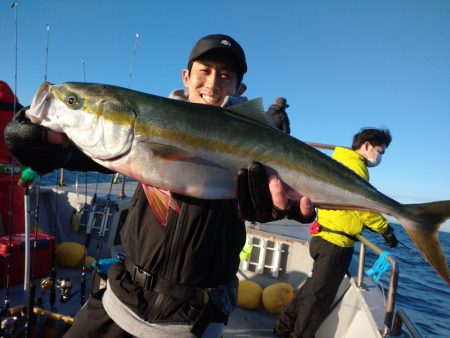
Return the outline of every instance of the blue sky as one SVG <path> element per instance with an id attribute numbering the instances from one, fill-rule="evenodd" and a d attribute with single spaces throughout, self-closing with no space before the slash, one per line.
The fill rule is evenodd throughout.
<path id="1" fill-rule="evenodd" d="M 87 1 L 43 0 L 38 1 L 18 1 L 17 16 L 18 35 L 17 93 L 22 104 L 29 104 L 35 91 L 44 80 L 46 64 L 46 46 L 48 41 L 48 62 L 47 78 L 50 82 L 83 81 L 83 58 L 87 81 L 112 84 L 127 87 L 136 37 L 139 32 L 131 83 L 133 89 L 165 96 L 173 89 L 181 87 L 181 72 L 191 48 L 197 39 L 210 33 L 226 33 L 238 40 L 246 52 L 249 70 L 245 78 L 248 98 L 263 97 L 266 109 L 278 95 L 288 98 L 292 134 L 301 140 L 350 146 L 353 135 L 362 127 L 388 127 L 394 138 L 380 166 L 371 170 L 371 183 L 384 193 L 403 203 L 416 203 L 450 198 L 450 19 L 450 1 L 443 0 L 425 1 L 412 0 L 322 1 L 211 1 Z M 13 86 L 15 75 L 15 10 L 10 7 L 12 1 L 1 0 L 0 5 L 0 78 Z M 450 231 L 450 222 L 440 229 Z"/>

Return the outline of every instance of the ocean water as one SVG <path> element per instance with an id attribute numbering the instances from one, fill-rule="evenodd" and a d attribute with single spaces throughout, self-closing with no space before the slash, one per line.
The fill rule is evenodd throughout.
<path id="1" fill-rule="evenodd" d="M 437 274 L 425 260 L 423 256 L 418 250 L 400 224 L 392 224 L 397 237 L 405 246 L 400 244 L 395 248 L 388 248 L 383 245 L 383 239 L 380 235 L 368 231 L 364 231 L 363 235 L 375 243 L 381 248 L 390 252 L 399 265 L 399 278 L 396 302 L 396 309 L 402 308 L 416 325 L 424 337 L 450 337 L 450 288 Z M 447 258 L 450 257 L 450 233 L 446 232 L 439 232 L 439 238 Z M 369 250 L 366 250 L 366 266 L 372 267 L 378 256 Z M 388 287 L 390 274 L 385 272 L 380 281 L 386 291 Z M 355 252 L 359 252 L 359 243 L 356 248 Z"/>
<path id="2" fill-rule="evenodd" d="M 404 245 L 400 244 L 395 248 L 391 249 L 384 246 L 382 237 L 367 230 L 362 234 L 381 248 L 389 251 L 399 264 L 399 279 L 396 303 L 396 309 L 402 308 L 416 325 L 424 337 L 450 337 L 450 288 L 437 274 L 426 261 L 404 230 L 400 224 L 392 224 L 397 237 Z M 65 181 L 67 185 L 75 184 L 77 175 L 81 191 L 83 183 L 105 182 L 110 182 L 113 175 L 106 175 L 94 173 L 80 173 L 65 171 Z M 450 258 L 450 233 L 444 232 L 439 232 L 439 237 L 446 256 Z M 42 177 L 40 185 L 54 185 L 60 173 L 56 171 Z M 370 250 L 366 250 L 366 266 L 372 267 L 378 256 Z M 386 292 L 389 284 L 389 271 L 381 277 L 380 283 Z M 359 244 L 356 245 L 355 256 L 359 251 Z"/>

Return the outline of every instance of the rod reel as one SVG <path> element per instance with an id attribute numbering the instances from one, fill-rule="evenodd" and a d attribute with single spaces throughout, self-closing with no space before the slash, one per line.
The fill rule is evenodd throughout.
<path id="1" fill-rule="evenodd" d="M 6 338 L 19 337 L 23 334 L 25 326 L 25 317 L 23 312 L 21 311 L 15 314 L 11 314 L 8 309 L 2 309 L 0 312 L 0 338 Z"/>
<path id="2" fill-rule="evenodd" d="M 56 279 L 55 283 L 55 287 L 59 295 L 59 299 L 60 303 L 65 303 L 69 301 L 75 293 L 72 293 L 72 282 L 70 278 L 66 277 Z M 48 277 L 41 280 L 40 284 L 40 288 L 42 295 L 48 292 L 52 289 L 53 285 L 52 278 Z"/>

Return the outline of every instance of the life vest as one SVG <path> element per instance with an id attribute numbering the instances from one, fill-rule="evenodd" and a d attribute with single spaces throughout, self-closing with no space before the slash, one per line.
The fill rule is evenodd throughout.
<path id="1" fill-rule="evenodd" d="M 22 107 L 17 98 L 6 82 L 0 80 L 0 128 L 1 132 L 0 143 L 0 170 L 0 197 L 0 214 L 3 227 L 3 232 L 7 233 L 9 226 L 10 193 L 11 189 L 11 170 L 14 173 L 12 231 L 15 233 L 24 231 L 24 190 L 17 186 L 17 182 L 20 178 L 20 172 L 17 162 L 15 162 L 16 166 L 12 166 L 13 160 L 8 148 L 5 143 L 3 135 L 5 127 L 12 119 L 14 115 L 14 110 L 19 111 Z"/>

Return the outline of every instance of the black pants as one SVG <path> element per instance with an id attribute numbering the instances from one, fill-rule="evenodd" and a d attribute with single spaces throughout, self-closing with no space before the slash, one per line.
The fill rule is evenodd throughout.
<path id="1" fill-rule="evenodd" d="M 294 299 L 287 306 L 280 315 L 275 326 L 275 334 L 280 337 L 300 337 L 305 338 L 314 337 L 315 333 L 326 316 L 335 297 L 338 289 L 347 271 L 350 264 L 354 249 L 353 247 L 345 248 L 337 246 L 319 237 L 312 237 L 310 244 L 310 254 L 314 261 L 311 279 L 309 277 L 301 288 L 295 295 Z"/>
<path id="2" fill-rule="evenodd" d="M 74 322 L 72 326 L 64 336 L 64 338 L 90 338 L 97 337 L 120 338 L 132 338 L 133 336 L 123 330 L 111 319 L 103 308 L 102 299 L 104 288 L 92 296 L 90 296 L 88 300 L 81 310 L 77 314 L 74 319 Z"/>

